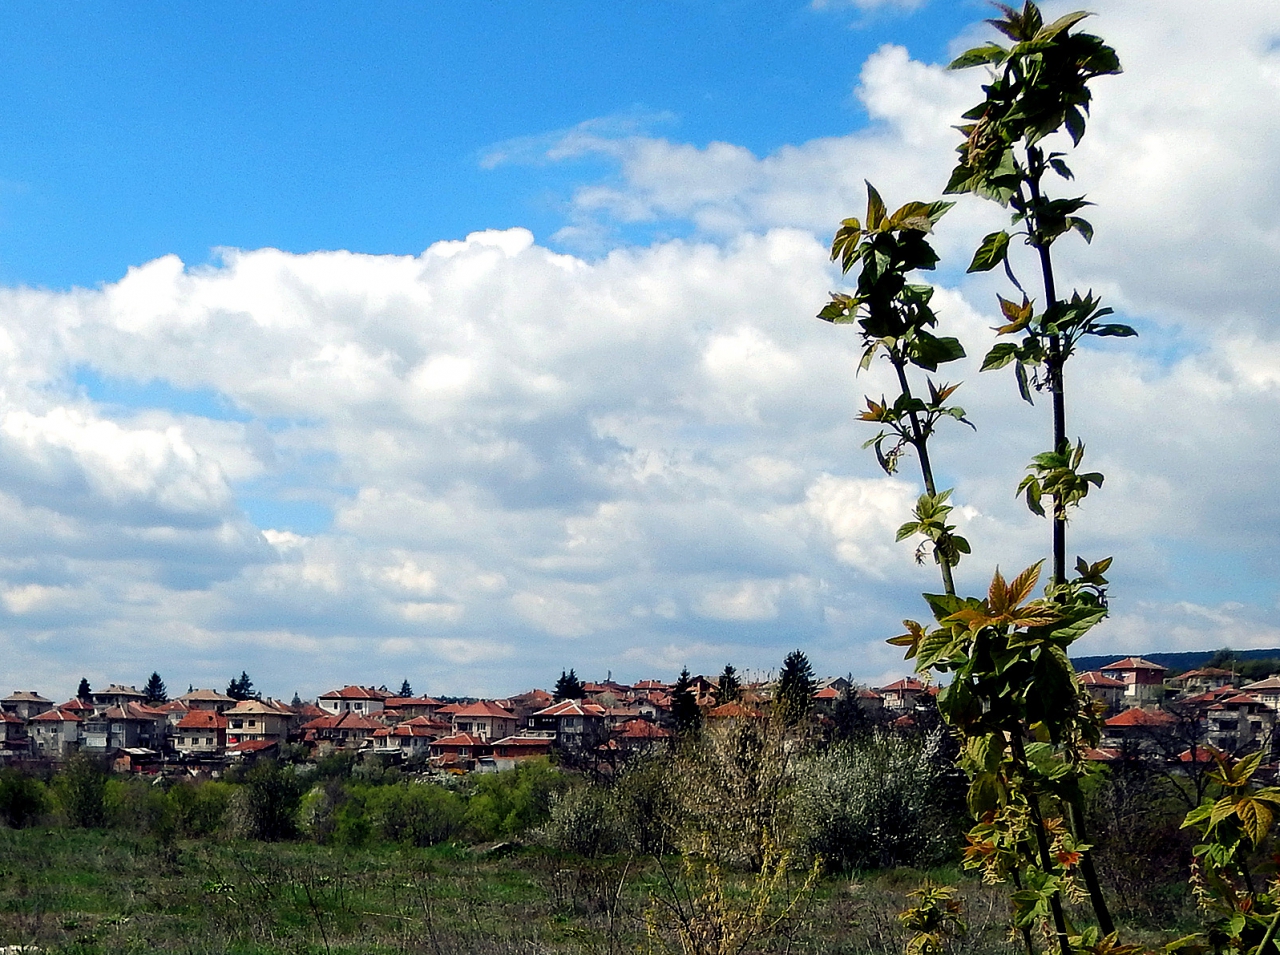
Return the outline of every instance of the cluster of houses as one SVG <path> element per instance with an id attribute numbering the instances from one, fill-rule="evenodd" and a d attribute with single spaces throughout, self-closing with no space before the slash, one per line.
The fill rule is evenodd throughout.
<path id="1" fill-rule="evenodd" d="M 540 688 L 505 699 L 444 702 L 430 697 L 398 696 L 383 688 L 349 685 L 321 695 L 315 702 L 237 699 L 211 689 L 194 689 L 172 701 L 151 705 L 137 688 L 119 685 L 58 705 L 32 691 L 17 691 L 0 700 L 0 761 L 61 760 L 78 751 L 112 758 L 119 770 L 147 770 L 174 763 L 215 768 L 237 759 L 279 754 L 282 745 L 304 746 L 316 757 L 339 751 L 379 754 L 425 766 L 465 771 L 509 769 L 523 759 L 552 753 L 613 760 L 667 746 L 672 736 L 672 684 L 650 679 L 627 686 L 610 680 L 583 684 L 584 698 L 557 700 Z M 1262 749 L 1269 758 L 1280 753 L 1275 740 L 1280 700 L 1280 675 L 1242 685 L 1231 670 L 1203 667 L 1166 680 L 1164 667 L 1138 657 L 1127 657 L 1078 677 L 1106 715 L 1103 740 L 1088 756 L 1101 762 L 1156 755 L 1175 760 L 1210 761 L 1215 750 L 1232 755 Z M 844 696 L 884 723 L 907 727 L 932 707 L 937 688 L 910 677 L 876 688 L 859 687 L 842 678 L 820 680 L 814 702 L 819 720 Z M 767 683 L 745 684 L 730 702 L 721 702 L 717 682 L 699 675 L 688 687 L 706 720 L 761 717 L 768 713 L 774 687 Z"/>
<path id="2" fill-rule="evenodd" d="M 313 702 L 256 699 L 238 700 L 212 689 L 194 689 L 173 700 L 151 705 L 136 687 L 117 685 L 59 705 L 32 691 L 17 691 L 0 700 L 0 761 L 62 760 L 79 751 L 111 758 L 119 771 L 149 771 L 170 763 L 214 768 L 234 760 L 279 755 L 282 745 L 301 745 L 318 757 L 339 751 L 379 754 L 440 769 L 495 770 L 510 768 L 521 760 L 557 752 L 614 759 L 668 745 L 672 735 L 672 684 L 650 679 L 627 686 L 611 681 L 583 684 L 584 698 L 559 700 L 540 688 L 506 699 L 447 703 L 430 697 L 401 697 L 381 688 L 352 685 L 329 691 Z M 738 700 L 718 706 L 716 682 L 696 676 L 689 689 L 707 719 L 764 715 L 772 690 L 765 683 L 744 687 Z M 820 682 L 815 705 L 831 705 L 849 682 L 835 679 Z M 882 698 L 872 690 L 857 689 L 859 700 L 879 707 Z"/>

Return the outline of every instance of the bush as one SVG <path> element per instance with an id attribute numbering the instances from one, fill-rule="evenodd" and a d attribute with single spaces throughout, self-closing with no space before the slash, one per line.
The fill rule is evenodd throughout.
<path id="1" fill-rule="evenodd" d="M 627 843 L 627 834 L 613 797 L 609 791 L 599 786 L 583 784 L 571 788 L 553 797 L 549 821 L 539 830 L 540 841 L 561 851 L 591 858 L 619 851 Z"/>
<path id="2" fill-rule="evenodd" d="M 164 790 L 143 778 L 108 778 L 104 791 L 104 800 L 106 804 L 106 819 L 110 825 L 140 833 L 152 834 L 162 839 L 172 838 L 176 829 L 173 809 Z"/>
<path id="3" fill-rule="evenodd" d="M 923 738 L 908 738 L 879 732 L 861 741 L 837 745 L 803 763 L 795 803 L 799 843 L 811 854 L 821 856 L 834 868 L 862 870 L 899 866 L 928 866 L 952 857 L 964 816 L 963 780 L 941 753 L 942 735 L 937 731 Z"/>
<path id="4" fill-rule="evenodd" d="M 387 841 L 420 847 L 435 845 L 450 839 L 461 831 L 466 810 L 461 799 L 456 793 L 436 785 L 415 783 L 402 783 L 392 786 L 381 786 L 369 793 L 368 810 L 371 823 L 379 836 Z"/>
<path id="5" fill-rule="evenodd" d="M 171 786 L 165 796 L 176 830 L 185 836 L 204 837 L 213 835 L 223 828 L 233 789 L 228 783 L 210 781 L 182 781 Z"/>
<path id="6" fill-rule="evenodd" d="M 46 795 L 44 785 L 37 779 L 13 769 L 0 769 L 0 821 L 10 828 L 21 828 L 35 823 L 46 809 Z"/>
<path id="7" fill-rule="evenodd" d="M 549 818 L 552 796 L 566 786 L 566 778 L 544 758 L 523 761 L 514 769 L 506 772 L 482 775 L 477 778 L 468 803 L 464 821 L 468 833 L 478 842 L 513 836 L 542 824 Z"/>
<path id="8" fill-rule="evenodd" d="M 100 760 L 86 754 L 77 754 L 68 760 L 62 769 L 54 778 L 53 786 L 62 815 L 69 826 L 81 828 L 101 828 L 107 823 L 107 774 Z"/>
<path id="9" fill-rule="evenodd" d="M 770 843 L 786 843 L 791 826 L 791 795 L 795 780 L 795 766 L 791 754 L 799 741 L 787 736 L 780 725 L 763 719 L 718 720 L 688 744 L 673 768 L 682 822 L 679 839 L 683 850 L 698 854 L 707 845 L 717 862 L 759 871 Z"/>
<path id="10" fill-rule="evenodd" d="M 613 797 L 630 846 L 639 853 L 658 856 L 665 854 L 676 843 L 679 806 L 676 798 L 671 759 L 655 756 L 634 759 L 621 771 L 614 785 Z"/>
<path id="11" fill-rule="evenodd" d="M 273 761 L 264 761 L 256 763 L 243 774 L 243 781 L 233 798 L 233 808 L 237 815 L 236 822 L 239 833 L 251 838 L 267 841 L 275 841 L 295 836 L 297 829 L 295 816 L 306 784 L 289 768 L 283 768 Z"/>

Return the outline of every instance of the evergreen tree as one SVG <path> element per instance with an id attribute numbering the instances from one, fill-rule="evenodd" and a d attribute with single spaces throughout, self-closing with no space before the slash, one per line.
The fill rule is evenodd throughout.
<path id="1" fill-rule="evenodd" d="M 144 688 L 144 693 L 147 703 L 151 705 L 161 704 L 168 701 L 166 686 L 157 672 L 153 671 L 148 680 Z"/>
<path id="2" fill-rule="evenodd" d="M 832 740 L 837 742 L 866 737 L 871 731 L 873 723 L 869 715 L 858 700 L 856 687 L 851 683 L 842 690 L 832 706 L 831 715 L 832 726 L 831 735 Z"/>
<path id="3" fill-rule="evenodd" d="M 80 680 L 76 695 L 77 698 L 83 701 L 88 701 L 91 697 L 91 688 L 88 679 L 83 677 Z"/>
<path id="4" fill-rule="evenodd" d="M 730 664 L 726 665 L 718 680 L 717 701 L 720 704 L 738 700 L 741 695 L 741 685 L 736 673 L 736 669 Z"/>
<path id="5" fill-rule="evenodd" d="M 572 668 L 566 672 L 564 670 L 556 683 L 553 694 L 555 700 L 576 699 L 583 699 L 586 694 L 582 683 Z"/>
<path id="6" fill-rule="evenodd" d="M 296 690 L 291 701 L 290 706 L 295 709 L 302 706 L 303 702 Z"/>
<path id="7" fill-rule="evenodd" d="M 692 687 L 692 679 L 687 668 L 683 668 L 672 691 L 672 716 L 678 731 L 687 732 L 697 727 L 701 719 L 701 715 Z"/>
<path id="8" fill-rule="evenodd" d="M 410 684 L 406 677 L 402 682 L 398 695 L 400 698 L 410 698 L 414 695 Z"/>
<path id="9" fill-rule="evenodd" d="M 816 683 L 812 668 L 805 654 L 798 649 L 788 654 L 783 663 L 774 704 L 774 712 L 786 726 L 797 726 L 806 719 L 812 708 Z"/>
<path id="10" fill-rule="evenodd" d="M 230 682 L 226 691 L 226 695 L 237 701 L 241 701 L 258 698 L 252 691 L 253 684 L 248 676 L 246 671 L 242 671 L 241 675 Z"/>

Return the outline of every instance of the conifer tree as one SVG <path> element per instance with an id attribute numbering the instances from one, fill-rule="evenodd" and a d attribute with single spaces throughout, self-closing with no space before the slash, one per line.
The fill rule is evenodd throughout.
<path id="1" fill-rule="evenodd" d="M 774 711 L 784 725 L 795 726 L 802 722 L 809 714 L 812 708 L 816 683 L 812 668 L 806 656 L 801 650 L 797 649 L 788 654 L 784 660 L 774 704 Z"/>
<path id="2" fill-rule="evenodd" d="M 692 679 L 687 668 L 683 668 L 672 691 L 672 716 L 677 728 L 681 732 L 687 732 L 697 727 L 701 719 L 701 713 L 698 707 L 695 695 L 692 690 Z"/>
<path id="3" fill-rule="evenodd" d="M 167 690 L 165 685 L 158 672 L 153 671 L 148 680 L 144 688 L 144 693 L 147 703 L 150 705 L 162 704 L 168 701 Z"/>
<path id="4" fill-rule="evenodd" d="M 400 698 L 410 698 L 414 695 L 410 684 L 406 677 L 402 682 L 398 695 Z"/>
<path id="5" fill-rule="evenodd" d="M 91 697 L 91 689 L 90 684 L 87 678 L 81 677 L 76 694 L 77 699 L 84 701 L 88 701 Z"/>
<path id="6" fill-rule="evenodd" d="M 555 686 L 553 694 L 556 700 L 574 699 L 578 700 L 584 698 L 586 694 L 582 683 L 572 668 L 567 673 L 563 670 Z"/>
<path id="7" fill-rule="evenodd" d="M 720 704 L 738 700 L 741 695 L 741 685 L 734 668 L 732 664 L 727 664 L 718 680 L 717 701 Z"/>

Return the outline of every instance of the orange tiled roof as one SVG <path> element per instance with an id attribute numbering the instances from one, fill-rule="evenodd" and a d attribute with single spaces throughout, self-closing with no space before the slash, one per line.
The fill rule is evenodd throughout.
<path id="1" fill-rule="evenodd" d="M 1104 721 L 1107 727 L 1133 727 L 1137 726 L 1156 727 L 1168 726 L 1176 722 L 1176 718 L 1162 710 L 1150 710 L 1134 707 Z"/>

